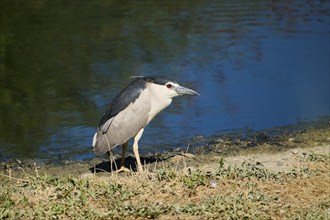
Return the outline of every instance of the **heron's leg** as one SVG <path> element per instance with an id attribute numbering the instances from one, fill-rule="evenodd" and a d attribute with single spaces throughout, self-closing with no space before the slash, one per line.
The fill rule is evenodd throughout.
<path id="1" fill-rule="evenodd" d="M 115 173 L 126 172 L 130 172 L 130 170 L 128 168 L 124 167 L 125 158 L 126 154 L 126 150 L 128 145 L 128 142 L 125 142 L 122 146 L 122 156 L 120 165 L 120 169 L 115 171 Z"/>
<path id="2" fill-rule="evenodd" d="M 141 163 L 139 154 L 138 149 L 138 142 L 141 137 L 143 133 L 144 129 L 142 128 L 137 134 L 134 138 L 133 151 L 136 158 L 137 166 L 138 173 L 139 172 L 143 172 L 142 164 Z"/>
<path id="3" fill-rule="evenodd" d="M 122 146 L 122 156 L 120 166 L 121 167 L 125 166 L 124 165 L 126 155 L 126 151 L 128 144 L 128 142 L 125 142 Z"/>

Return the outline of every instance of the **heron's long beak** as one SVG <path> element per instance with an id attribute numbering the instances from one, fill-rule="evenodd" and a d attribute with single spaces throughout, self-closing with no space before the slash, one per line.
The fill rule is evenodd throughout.
<path id="1" fill-rule="evenodd" d="M 175 91 L 179 94 L 177 95 L 186 95 L 184 94 L 191 95 L 200 95 L 199 93 L 191 89 L 190 89 L 179 85 L 175 87 Z"/>

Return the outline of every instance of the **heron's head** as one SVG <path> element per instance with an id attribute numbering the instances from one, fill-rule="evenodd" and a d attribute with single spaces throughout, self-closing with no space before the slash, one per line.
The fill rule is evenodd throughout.
<path id="1" fill-rule="evenodd" d="M 152 90 L 153 95 L 158 97 L 161 98 L 172 98 L 177 96 L 186 95 L 200 95 L 199 93 L 191 89 L 181 86 L 175 81 L 168 79 L 164 77 L 143 77 L 143 78 L 146 82 L 150 83 L 150 87 Z"/>

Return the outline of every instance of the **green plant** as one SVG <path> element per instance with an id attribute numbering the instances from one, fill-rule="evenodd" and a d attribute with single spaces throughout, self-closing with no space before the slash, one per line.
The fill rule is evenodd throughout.
<path id="1" fill-rule="evenodd" d="M 176 174 L 174 170 L 172 169 L 161 169 L 157 171 L 156 174 L 157 178 L 159 181 L 166 180 L 171 180 L 175 178 L 176 176 Z"/>
<path id="2" fill-rule="evenodd" d="M 183 185 L 189 189 L 194 189 L 199 186 L 203 186 L 207 184 L 207 178 L 205 175 L 201 174 L 200 170 L 192 171 L 189 168 L 188 173 L 189 174 L 180 177 L 180 181 L 184 184 Z"/>

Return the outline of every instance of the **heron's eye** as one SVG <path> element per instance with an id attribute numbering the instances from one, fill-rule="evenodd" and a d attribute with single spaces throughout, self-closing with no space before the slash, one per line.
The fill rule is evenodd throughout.
<path id="1" fill-rule="evenodd" d="M 169 83 L 165 85 L 167 86 L 166 87 L 170 89 L 171 87 L 172 89 L 173 85 Z"/>

